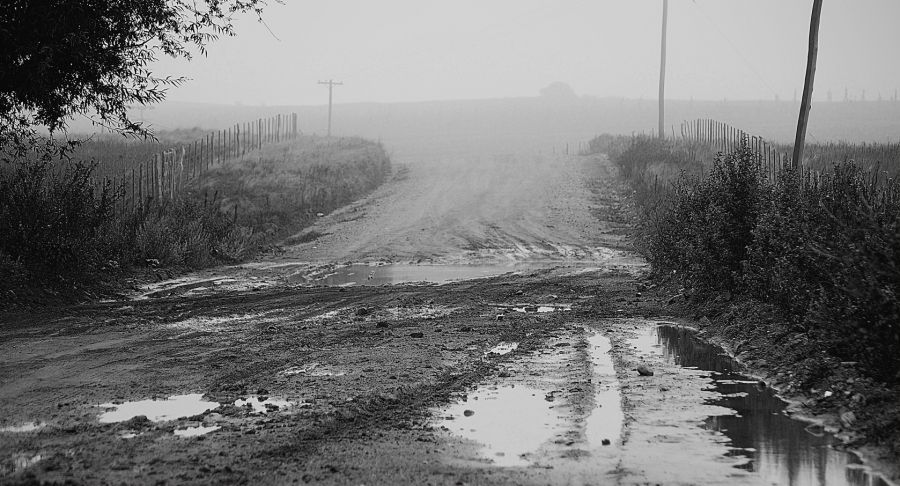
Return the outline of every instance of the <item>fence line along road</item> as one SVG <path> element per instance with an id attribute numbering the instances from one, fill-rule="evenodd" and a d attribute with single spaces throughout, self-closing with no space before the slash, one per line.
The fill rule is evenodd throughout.
<path id="1" fill-rule="evenodd" d="M 114 175 L 100 166 L 94 181 L 97 186 L 110 186 L 123 194 L 115 210 L 120 214 L 144 210 L 152 204 L 161 204 L 175 200 L 191 188 L 200 189 L 203 184 L 204 175 L 212 168 L 222 164 L 229 159 L 243 156 L 266 145 L 296 139 L 299 134 L 297 113 L 258 119 L 252 122 L 236 124 L 228 128 L 211 132 L 201 139 L 156 153 L 147 160 Z"/>
<path id="2" fill-rule="evenodd" d="M 711 119 L 697 119 L 681 122 L 681 137 L 674 140 L 676 146 L 686 151 L 690 158 L 706 163 L 711 163 L 718 152 L 730 153 L 745 145 L 750 149 L 757 164 L 765 173 L 770 180 L 775 180 L 780 170 L 790 163 L 791 158 L 785 146 L 768 142 L 762 137 L 756 136 L 723 122 Z"/>
<path id="3" fill-rule="evenodd" d="M 710 164 L 718 152 L 730 153 L 744 145 L 750 148 L 760 168 L 764 170 L 770 180 L 775 180 L 782 169 L 790 164 L 792 156 L 792 144 L 773 143 L 725 123 L 711 119 L 698 119 L 681 122 L 681 136 L 673 138 L 675 146 L 684 151 L 694 160 Z M 851 160 L 864 167 L 890 177 L 896 177 L 900 172 L 900 143 L 869 143 L 853 144 L 845 142 L 807 143 L 800 169 L 802 174 L 812 177 L 818 177 L 834 163 Z"/>

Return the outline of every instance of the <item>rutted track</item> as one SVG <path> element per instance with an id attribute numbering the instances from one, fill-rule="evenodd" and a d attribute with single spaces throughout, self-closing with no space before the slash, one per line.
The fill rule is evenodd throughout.
<path id="1" fill-rule="evenodd" d="M 202 272 L 145 289 L 140 298 L 3 317 L 0 343 L 0 482 L 144 483 L 509 484 L 759 483 L 761 479 L 734 468 L 742 461 L 729 456 L 726 436 L 698 424 L 705 418 L 708 376 L 643 356 L 627 344 L 652 322 L 626 318 L 662 314 L 662 300 L 639 296 L 635 276 L 642 263 L 627 251 L 629 210 L 608 160 L 601 158 L 532 156 L 472 157 L 418 163 L 368 198 L 323 218 L 310 232 L 324 235 L 247 264 Z M 521 386 L 544 393 L 532 405 L 558 423 L 546 442 L 504 467 L 484 455 L 481 446 L 440 428 L 436 416 L 478 386 Z M 514 274 L 448 283 L 338 288 L 296 284 L 298 275 L 347 263 L 526 264 Z M 203 411 L 213 402 L 222 406 L 171 420 L 132 419 L 122 422 L 100 422 L 100 414 L 127 401 L 192 394 L 203 394 Z M 642 378 L 633 369 L 648 360 L 658 375 Z M 621 391 L 621 414 L 605 400 Z M 613 413 L 596 412 L 604 403 Z M 259 401 L 280 404 L 266 409 Z"/>

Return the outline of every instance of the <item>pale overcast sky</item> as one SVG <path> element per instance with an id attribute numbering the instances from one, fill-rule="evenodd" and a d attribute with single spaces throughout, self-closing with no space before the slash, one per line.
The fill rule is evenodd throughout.
<path id="1" fill-rule="evenodd" d="M 221 103 L 310 105 L 327 102 L 327 88 L 315 83 L 331 78 L 345 82 L 335 89 L 335 102 L 378 102 L 535 96 L 542 87 L 559 80 L 570 84 L 578 94 L 656 99 L 662 0 L 318 0 L 287 0 L 281 5 L 272 2 L 263 15 L 269 30 L 250 16 L 237 20 L 237 37 L 222 39 L 210 48 L 208 58 L 197 56 L 192 63 L 163 59 L 154 68 L 158 75 L 182 75 L 192 78 L 185 86 L 169 91 L 171 100 Z M 802 90 L 812 0 L 669 0 L 667 98 L 689 99 L 790 99 Z M 895 53 L 900 44 L 900 0 L 824 0 L 815 98 L 824 100 L 831 89 L 835 100 L 843 99 L 845 87 L 855 99 L 866 89 L 866 99 L 889 98 L 900 85 L 900 61 Z"/>

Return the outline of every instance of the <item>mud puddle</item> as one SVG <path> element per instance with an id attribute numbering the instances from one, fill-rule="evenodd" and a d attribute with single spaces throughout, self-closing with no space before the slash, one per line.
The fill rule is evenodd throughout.
<path id="1" fill-rule="evenodd" d="M 36 431 L 44 427 L 46 425 L 38 420 L 34 422 L 26 423 L 18 425 L 12 425 L 0 427 L 0 433 L 24 433 Z"/>
<path id="2" fill-rule="evenodd" d="M 479 388 L 467 395 L 466 399 L 449 407 L 441 416 L 440 424 L 459 436 L 482 445 L 481 456 L 499 466 L 528 466 L 535 452 L 546 442 L 550 441 L 561 427 L 562 418 L 552 409 L 552 405 L 545 400 L 545 393 L 538 389 L 514 384 Z"/>
<path id="3" fill-rule="evenodd" d="M 244 399 L 238 399 L 234 401 L 234 406 L 241 408 L 245 408 L 249 410 L 251 414 L 264 414 L 269 412 L 273 412 L 293 407 L 297 403 L 275 397 L 254 395 Z"/>
<path id="4" fill-rule="evenodd" d="M 513 311 L 521 313 L 550 313 L 560 311 L 572 311 L 572 304 L 546 304 L 538 305 L 524 304 L 522 305 L 514 306 L 510 307 Z"/>
<path id="5" fill-rule="evenodd" d="M 107 410 L 100 415 L 98 419 L 100 423 L 112 423 L 126 421 L 138 416 L 145 416 L 151 421 L 155 422 L 176 420 L 180 418 L 194 416 L 219 407 L 220 403 L 205 401 L 202 394 L 175 395 L 164 400 L 155 400 L 151 399 L 119 403 L 104 403 L 99 406 Z"/>
<path id="6" fill-rule="evenodd" d="M 535 269 L 535 267 L 526 265 L 475 265 L 469 264 L 447 265 L 430 264 L 426 265 L 391 263 L 374 265 L 366 264 L 354 264 L 333 268 L 326 272 L 318 272 L 310 274 L 298 274 L 292 277 L 292 282 L 313 285 L 338 286 L 347 286 L 351 285 L 368 286 L 390 285 L 415 282 L 444 283 L 460 280 L 466 280 L 489 277 Z"/>
<path id="7" fill-rule="evenodd" d="M 552 340 L 540 352 L 523 354 L 508 364 L 501 378 L 480 384 L 458 401 L 435 412 L 435 423 L 457 437 L 476 444 L 479 461 L 502 467 L 549 467 L 558 461 L 570 462 L 588 456 L 608 458 L 610 451 L 620 444 L 624 417 L 621 406 L 621 396 L 610 353 L 611 345 L 607 337 L 588 329 Z M 485 354 L 487 360 L 492 355 L 503 355 L 517 350 L 517 343 L 501 342 Z"/>
<path id="8" fill-rule="evenodd" d="M 776 396 L 774 390 L 736 371 L 741 366 L 720 348 L 700 339 L 692 329 L 660 324 L 630 343 L 643 353 L 661 355 L 665 361 L 681 367 L 709 371 L 713 391 L 717 392 L 717 397 L 706 403 L 730 409 L 734 413 L 707 417 L 705 427 L 723 434 L 729 439 L 731 451 L 728 455 L 744 459 L 737 467 L 750 473 L 771 484 L 816 485 L 855 485 L 879 486 L 889 484 L 878 475 L 869 470 L 856 455 L 835 449 L 841 442 L 832 435 L 824 432 L 820 427 L 790 418 L 785 411 L 788 404 Z"/>
<path id="9" fill-rule="evenodd" d="M 593 370 L 592 383 L 594 387 L 594 406 L 592 411 L 585 421 L 585 439 L 588 444 L 606 446 L 619 441 L 624 421 L 624 415 L 621 405 L 621 394 L 610 354 L 611 344 L 609 339 L 599 334 L 594 334 L 587 337 L 589 354 Z"/>

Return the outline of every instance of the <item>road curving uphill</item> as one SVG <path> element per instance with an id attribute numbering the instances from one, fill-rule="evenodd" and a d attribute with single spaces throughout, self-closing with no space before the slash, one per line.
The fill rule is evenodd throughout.
<path id="1" fill-rule="evenodd" d="M 846 478 L 872 479 L 865 465 L 844 456 L 823 466 L 807 453 L 804 460 L 774 464 L 767 476 L 753 471 L 753 464 L 763 464 L 750 448 L 705 421 L 738 413 L 715 386 L 713 371 L 679 365 L 661 338 L 646 339 L 665 313 L 666 298 L 648 292 L 641 280 L 645 265 L 629 248 L 633 220 L 626 192 L 606 158 L 528 154 L 490 156 L 479 154 L 414 162 L 369 197 L 322 217 L 314 226 L 287 240 L 282 250 L 248 263 L 205 271 L 154 285 L 129 298 L 60 310 L 4 315 L 0 343 L 0 483 L 258 484 L 646 484 L 763 484 L 785 477 L 829 478 L 827 484 L 859 484 Z"/>

